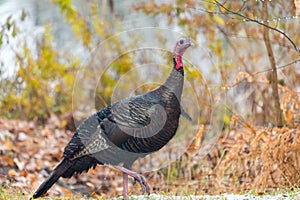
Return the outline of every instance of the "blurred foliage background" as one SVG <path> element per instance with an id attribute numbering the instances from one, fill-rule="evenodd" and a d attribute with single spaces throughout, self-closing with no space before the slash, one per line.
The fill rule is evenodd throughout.
<path id="1" fill-rule="evenodd" d="M 5 164 L 14 169 L 7 175 L 13 177 L 25 177 L 37 185 L 38 180 L 42 180 L 42 174 L 37 179 L 37 173 L 43 165 L 51 166 L 61 154 L 61 145 L 65 144 L 73 134 L 67 130 L 63 135 L 60 131 L 71 121 L 65 119 L 69 115 L 79 119 L 119 99 L 143 93 L 156 87 L 164 81 L 171 69 L 172 49 L 175 41 L 182 35 L 189 35 L 197 45 L 186 52 L 184 59 L 185 67 L 185 83 L 182 101 L 184 110 L 194 119 L 191 123 L 182 118 L 178 133 L 164 153 L 155 154 L 137 162 L 138 167 L 151 170 L 161 168 L 163 162 L 176 161 L 172 164 L 148 176 L 155 191 L 171 191 L 171 181 L 178 180 L 174 185 L 190 190 L 216 193 L 228 191 L 239 192 L 256 188 L 274 188 L 280 186 L 293 187 L 299 185 L 299 152 L 300 132 L 293 129 L 299 127 L 300 114 L 300 51 L 300 1 L 266 0 L 245 1 L 241 0 L 224 1 L 204 0 L 147 1 L 95 0 L 82 1 L 78 0 L 37 0 L 11 1 L 0 0 L 0 115 L 5 118 L 26 120 L 41 125 L 37 129 L 31 124 L 18 127 L 14 121 L 1 123 L 8 136 L 4 146 L 3 155 L 8 160 Z M 14 151 L 12 147 L 13 142 L 19 138 L 20 132 L 23 137 L 32 134 L 31 138 L 39 138 L 39 145 L 33 140 L 25 140 L 17 143 Z M 45 154 L 46 165 L 39 157 L 28 160 L 28 155 L 22 155 L 24 146 L 34 155 Z M 112 186 L 98 192 L 102 195 L 108 191 L 115 195 L 117 191 L 111 191 Z M 54 147 L 45 152 L 39 150 L 51 143 Z M 16 182 L 29 186 L 25 180 Z M 15 125 L 16 129 L 8 128 Z M 116 177 L 111 172 L 110 177 Z M 285 128 L 271 128 L 276 126 Z"/>
<path id="2" fill-rule="evenodd" d="M 101 65 L 111 58 L 109 54 L 120 55 L 138 40 L 138 35 L 122 37 L 111 37 L 123 31 L 150 26 L 173 29 L 191 36 L 206 53 L 197 60 L 196 69 L 188 68 L 187 79 L 196 93 L 198 103 L 202 105 L 201 115 L 211 115 L 211 103 L 225 97 L 230 112 L 224 115 L 224 124 L 232 112 L 240 115 L 258 125 L 272 124 L 281 126 L 287 122 L 300 121 L 296 116 L 298 111 L 299 77 L 299 25 L 297 1 L 270 1 L 266 4 L 267 16 L 262 1 L 235 1 L 217 2 L 208 0 L 200 1 L 151 1 L 139 2 L 129 1 L 125 2 L 109 0 L 84 2 L 67 0 L 39 1 L 30 0 L 18 5 L 10 5 L 15 10 L 14 14 L 7 12 L 2 16 L 0 37 L 1 51 L 0 86 L 0 114 L 6 117 L 33 120 L 43 123 L 53 114 L 60 115 L 68 111 L 76 110 L 79 106 L 72 107 L 72 97 L 76 75 L 80 68 L 89 68 L 84 71 L 89 88 L 84 88 L 88 91 L 75 91 L 77 96 L 84 96 L 88 98 L 95 98 L 95 108 L 99 109 L 110 103 L 116 85 L 122 76 L 134 68 L 140 60 L 140 64 L 151 63 L 151 59 L 163 59 L 166 64 L 170 64 L 170 54 L 157 54 L 149 52 L 124 54 L 110 63 L 109 67 Z M 139 75 L 146 71 L 136 71 L 134 82 L 124 82 L 123 90 L 131 84 L 136 88 L 141 86 L 136 85 L 139 79 L 146 81 L 147 77 Z M 163 45 L 167 45 L 168 37 L 164 35 L 158 36 L 149 34 L 149 38 Z M 109 51 L 104 52 L 100 43 L 110 38 Z M 148 86 L 133 93 L 141 93 L 152 87 Z M 268 39 L 272 54 L 265 48 Z M 167 76 L 168 69 L 162 70 L 156 69 Z M 209 119 L 202 119 L 201 123 L 210 123 Z M 193 53 L 190 57 L 197 57 L 199 53 Z M 96 90 L 96 96 L 88 95 Z M 263 24 L 268 26 L 265 32 Z M 206 81 L 199 84 L 199 79 Z M 8 2 L 2 1 L 3 6 Z"/>

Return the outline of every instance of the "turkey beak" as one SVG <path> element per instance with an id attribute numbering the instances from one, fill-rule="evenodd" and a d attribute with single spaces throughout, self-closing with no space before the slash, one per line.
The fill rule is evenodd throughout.
<path id="1" fill-rule="evenodd" d="M 188 43 L 188 47 L 192 46 L 196 46 L 195 45 L 189 37 Z"/>
<path id="2" fill-rule="evenodd" d="M 194 44 L 191 40 L 190 42 L 190 46 L 195 46 L 195 42 Z"/>
<path id="3" fill-rule="evenodd" d="M 190 46 L 195 46 L 195 45 L 191 39 L 189 37 L 189 42 Z"/>

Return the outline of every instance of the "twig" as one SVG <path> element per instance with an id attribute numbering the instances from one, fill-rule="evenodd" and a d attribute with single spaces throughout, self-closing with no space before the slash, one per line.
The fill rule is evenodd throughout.
<path id="1" fill-rule="evenodd" d="M 225 10 L 229 13 L 240 17 L 246 20 L 247 21 L 253 22 L 268 28 L 277 32 L 281 34 L 286 38 L 287 38 L 294 48 L 298 53 L 300 56 L 300 51 L 298 49 L 296 45 L 293 41 L 287 34 L 280 30 L 276 28 L 269 26 L 269 25 L 259 21 L 255 19 L 250 18 L 238 12 L 233 11 L 229 9 L 216 0 L 215 1 L 215 3 L 219 6 Z"/>
<path id="2" fill-rule="evenodd" d="M 297 59 L 289 63 L 283 65 L 276 68 L 277 70 L 280 69 L 287 67 L 293 64 L 295 64 L 299 62 L 300 62 L 300 59 Z M 254 73 L 254 75 L 267 72 L 274 70 L 272 69 L 268 69 L 266 70 L 265 70 Z"/>
<path id="3" fill-rule="evenodd" d="M 300 62 L 300 59 L 297 59 L 291 62 L 278 67 L 275 69 L 282 69 L 289 66 L 293 64 L 295 64 L 299 62 Z M 266 69 L 268 70 L 259 71 L 255 73 L 251 74 L 248 75 L 251 75 L 253 77 L 259 74 L 268 72 L 274 70 L 272 69 Z M 239 81 L 230 86 L 232 88 L 236 86 L 244 80 L 247 78 L 244 78 Z"/>

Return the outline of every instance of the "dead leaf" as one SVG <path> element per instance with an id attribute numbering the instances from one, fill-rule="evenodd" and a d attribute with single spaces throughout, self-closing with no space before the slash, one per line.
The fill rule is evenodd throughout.
<path id="1" fill-rule="evenodd" d="M 12 177 L 13 177 L 17 176 L 17 172 L 13 169 L 11 169 L 8 171 L 8 175 Z"/>
<path id="2" fill-rule="evenodd" d="M 6 148 L 6 150 L 11 151 L 13 149 L 13 145 L 12 141 L 8 139 L 9 140 L 6 140 L 4 145 Z"/>
<path id="3" fill-rule="evenodd" d="M 14 162 L 13 158 L 12 158 L 8 156 L 4 155 L 0 157 L 1 159 L 1 161 L 0 162 L 3 164 L 1 165 L 8 166 L 15 166 L 15 162 Z"/>

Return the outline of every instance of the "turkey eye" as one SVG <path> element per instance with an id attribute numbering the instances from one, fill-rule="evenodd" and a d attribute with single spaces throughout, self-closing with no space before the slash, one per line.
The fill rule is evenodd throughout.
<path id="1" fill-rule="evenodd" d="M 179 43 L 182 44 L 185 42 L 182 40 L 180 40 Z"/>

